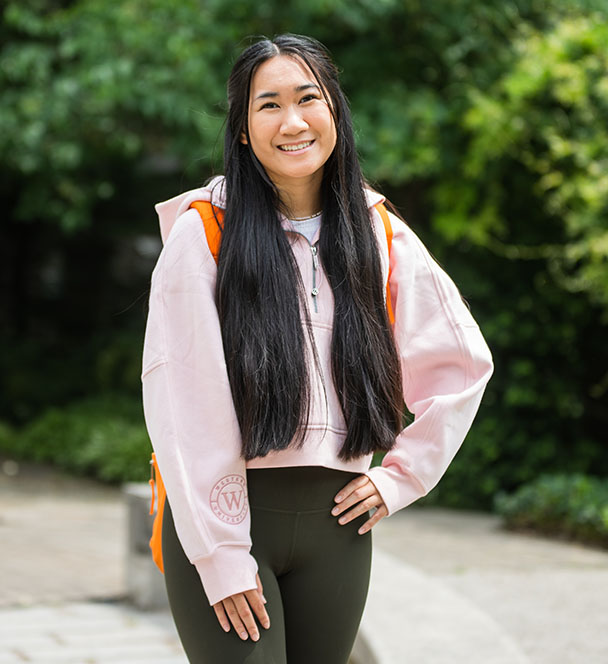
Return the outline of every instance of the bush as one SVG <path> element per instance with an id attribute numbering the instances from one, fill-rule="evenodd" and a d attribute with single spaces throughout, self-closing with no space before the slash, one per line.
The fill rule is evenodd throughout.
<path id="1" fill-rule="evenodd" d="M 498 493 L 495 499 L 495 509 L 505 520 L 505 525 L 512 529 L 529 529 L 551 535 L 597 544 L 608 547 L 608 480 L 577 474 L 563 475 L 545 475 L 521 487 L 512 494 Z"/>
<path id="2" fill-rule="evenodd" d="M 19 431 L 4 430 L 0 436 L 0 450 L 19 458 L 50 463 L 75 473 L 95 477 L 106 482 L 145 481 L 149 476 L 149 458 L 151 447 L 143 419 L 140 401 L 117 394 L 107 394 L 82 400 L 63 408 L 52 407 Z"/>
<path id="3" fill-rule="evenodd" d="M 603 341 L 608 333 L 606 317 L 578 295 L 564 293 L 549 279 L 540 265 L 529 261 L 523 265 L 473 252 L 469 269 L 461 258 L 452 259 L 447 250 L 441 250 L 438 257 L 443 262 L 468 301 L 492 352 L 496 367 L 470 432 L 438 486 L 424 499 L 424 503 L 459 508 L 492 510 L 494 495 L 500 490 L 509 493 L 543 475 L 578 474 L 607 477 L 608 473 L 605 433 L 608 422 L 608 385 L 605 368 L 608 364 L 608 346 Z M 436 251 L 442 245 L 432 239 L 428 244 Z M 480 275 L 492 275 L 492 279 L 484 279 Z"/>

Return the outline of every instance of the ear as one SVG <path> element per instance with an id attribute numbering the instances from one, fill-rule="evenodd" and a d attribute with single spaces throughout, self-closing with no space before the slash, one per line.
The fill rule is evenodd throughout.
<path id="1" fill-rule="evenodd" d="M 240 142 L 246 145 L 248 144 L 247 137 L 245 131 L 243 130 L 240 135 Z"/>

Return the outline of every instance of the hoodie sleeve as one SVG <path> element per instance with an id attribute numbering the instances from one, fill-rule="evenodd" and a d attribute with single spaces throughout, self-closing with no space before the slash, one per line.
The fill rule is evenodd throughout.
<path id="1" fill-rule="evenodd" d="M 386 505 L 390 515 L 425 495 L 438 483 L 464 440 L 477 411 L 486 385 L 493 371 L 491 354 L 476 323 L 452 281 L 436 262 L 412 230 L 398 218 L 390 214 L 393 236 L 390 257 L 390 291 L 395 316 L 394 333 L 402 369 L 404 401 L 415 419 L 397 437 L 395 446 L 384 457 L 381 466 L 371 468 L 366 474 L 374 483 Z"/>
<path id="2" fill-rule="evenodd" d="M 147 428 L 158 462 L 173 515 L 177 534 L 187 557 L 197 569 L 210 605 L 236 593 L 256 588 L 257 563 L 251 555 L 250 518 L 246 481 L 245 460 L 240 456 L 241 439 L 226 369 L 218 317 L 214 301 L 216 266 L 207 244 L 203 225 L 197 212 L 191 209 L 178 217 L 169 234 L 152 274 L 149 309 L 144 342 L 142 374 L 143 408 Z"/>

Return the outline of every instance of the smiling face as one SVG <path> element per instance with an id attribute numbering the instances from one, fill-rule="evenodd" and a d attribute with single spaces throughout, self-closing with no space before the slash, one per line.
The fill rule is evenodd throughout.
<path id="1" fill-rule="evenodd" d="M 325 163 L 336 145 L 336 129 L 330 109 L 313 74 L 303 62 L 288 56 L 277 56 L 269 59 L 259 66 L 252 79 L 249 102 L 248 121 L 249 140 L 251 148 L 273 182 L 279 190 L 288 189 L 296 185 L 309 185 L 319 191 Z M 247 143 L 247 137 L 243 131 L 242 142 Z"/>

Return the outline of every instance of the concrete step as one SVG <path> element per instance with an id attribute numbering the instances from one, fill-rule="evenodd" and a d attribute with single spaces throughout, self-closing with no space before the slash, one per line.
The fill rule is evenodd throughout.
<path id="1" fill-rule="evenodd" d="M 412 662 L 423 662 L 427 664 L 528 664 L 529 660 L 513 641 L 496 622 L 472 603 L 437 580 L 376 547 L 373 554 L 372 573 L 368 598 L 353 656 L 355 664 L 401 664 Z"/>

